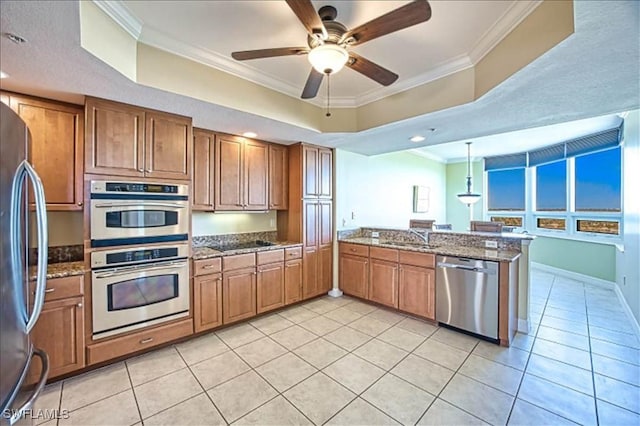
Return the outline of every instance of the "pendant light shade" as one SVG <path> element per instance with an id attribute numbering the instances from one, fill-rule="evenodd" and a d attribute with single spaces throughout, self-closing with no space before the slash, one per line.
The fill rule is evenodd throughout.
<path id="1" fill-rule="evenodd" d="M 469 205 L 469 206 L 479 201 L 481 197 L 481 194 L 472 192 L 472 185 L 470 155 L 470 146 L 472 142 L 467 142 L 467 171 L 466 184 L 467 190 L 465 193 L 461 193 L 457 194 L 458 199 L 463 203 Z"/>

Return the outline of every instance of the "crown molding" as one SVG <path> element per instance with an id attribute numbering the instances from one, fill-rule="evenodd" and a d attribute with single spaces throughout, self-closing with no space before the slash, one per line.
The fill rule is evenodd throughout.
<path id="1" fill-rule="evenodd" d="M 293 85 L 287 81 L 271 74 L 267 75 L 261 70 L 245 63 L 241 64 L 231 58 L 209 50 L 187 44 L 169 37 L 161 31 L 144 24 L 135 17 L 121 0 L 93 0 L 96 5 L 133 37 L 140 42 L 231 74 L 292 97 L 299 99 L 302 88 Z M 358 107 L 439 79 L 474 66 L 480 60 L 489 52 L 530 13 L 540 4 L 543 0 L 516 0 L 478 41 L 468 54 L 462 54 L 440 64 L 426 72 L 407 79 L 402 79 L 391 86 L 380 86 L 354 97 L 331 96 L 331 105 L 337 108 Z M 320 94 L 314 98 L 306 101 L 321 108 L 326 105 L 326 96 Z"/>
<path id="2" fill-rule="evenodd" d="M 142 31 L 143 25 L 126 7 L 121 1 L 109 0 L 93 0 L 93 3 L 97 6 L 115 22 L 118 24 L 135 39 L 138 40 Z"/>
<path id="3" fill-rule="evenodd" d="M 419 148 L 414 148 L 416 149 L 412 149 L 408 150 L 411 154 L 432 160 L 437 162 L 446 164 L 447 160 L 441 157 L 429 152 L 424 151 Z"/>
<path id="4" fill-rule="evenodd" d="M 481 36 L 469 52 L 469 57 L 473 64 L 477 64 L 480 60 L 492 50 L 536 8 L 542 3 L 542 0 L 519 0 L 513 2 L 511 5 L 495 23 Z"/>

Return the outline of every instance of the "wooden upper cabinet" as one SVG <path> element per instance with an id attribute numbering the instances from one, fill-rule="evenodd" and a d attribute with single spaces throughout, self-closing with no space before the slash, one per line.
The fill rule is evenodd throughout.
<path id="1" fill-rule="evenodd" d="M 332 176 L 333 168 L 332 151 L 329 149 L 318 149 L 318 196 L 322 198 L 332 198 Z"/>
<path id="2" fill-rule="evenodd" d="M 215 160 L 214 156 L 215 148 L 215 133 L 200 129 L 193 129 L 193 177 L 192 181 L 193 195 L 193 210 L 199 210 L 210 211 L 214 209 L 214 166 Z"/>
<path id="3" fill-rule="evenodd" d="M 215 210 L 243 210 L 243 203 L 242 198 L 243 194 L 242 169 L 242 140 L 236 137 L 223 135 L 218 135 L 216 139 L 216 155 L 214 191 L 215 197 Z"/>
<path id="4" fill-rule="evenodd" d="M 332 201 L 320 201 L 318 204 L 318 208 L 317 212 L 318 216 L 318 233 L 320 247 L 321 246 L 331 245 L 333 241 L 332 214 Z"/>
<path id="5" fill-rule="evenodd" d="M 268 169 L 269 159 L 268 144 L 261 142 L 229 135 L 216 135 L 216 143 L 215 182 L 214 186 L 215 200 L 215 210 L 229 211 L 238 210 L 268 210 Z"/>
<path id="6" fill-rule="evenodd" d="M 243 153 L 244 193 L 243 202 L 245 210 L 268 210 L 268 177 L 269 153 L 268 149 L 269 145 L 263 142 L 250 140 L 246 140 L 243 147 L 245 152 Z"/>
<path id="7" fill-rule="evenodd" d="M 319 243 L 319 236 L 318 234 L 319 230 L 318 221 L 319 223 L 318 205 L 316 201 L 304 201 L 303 206 L 303 214 L 304 218 L 303 229 L 303 243 L 304 247 L 318 247 Z"/>
<path id="8" fill-rule="evenodd" d="M 83 166 L 84 122 L 83 107 L 36 99 L 24 96 L 10 94 L 5 95 L 14 111 L 18 114 L 27 125 L 31 136 L 28 152 L 29 160 L 42 180 L 44 188 L 47 210 L 83 210 Z"/>
<path id="9" fill-rule="evenodd" d="M 145 139 L 145 176 L 151 178 L 187 180 L 191 177 L 192 141 L 191 119 L 161 112 L 147 111 L 145 115 L 146 128 Z"/>
<path id="10" fill-rule="evenodd" d="M 319 193 L 319 186 L 318 179 L 319 175 L 318 170 L 319 157 L 318 156 L 318 148 L 309 146 L 303 146 L 302 150 L 303 188 L 303 198 L 312 197 L 317 197 Z"/>
<path id="11" fill-rule="evenodd" d="M 271 144 L 269 147 L 269 189 L 268 193 L 269 197 L 269 210 L 286 210 L 288 207 L 288 151 L 287 147 L 279 145 Z"/>
<path id="12" fill-rule="evenodd" d="M 189 180 L 191 175 L 192 147 L 192 130 L 190 118 L 140 108 L 115 102 L 87 97 L 85 109 L 86 122 L 85 137 L 85 173 L 165 179 Z"/>
<path id="13" fill-rule="evenodd" d="M 86 120 L 85 149 L 85 173 L 140 177 L 144 177 L 144 111 L 138 108 L 123 104 L 91 98 L 87 98 L 85 109 Z"/>

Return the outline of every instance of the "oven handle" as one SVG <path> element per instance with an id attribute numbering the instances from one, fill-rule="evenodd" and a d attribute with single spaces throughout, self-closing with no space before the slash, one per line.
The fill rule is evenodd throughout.
<path id="1" fill-rule="evenodd" d="M 114 203 L 96 204 L 95 207 L 98 208 L 135 207 L 145 207 L 149 206 L 156 207 L 164 207 L 171 208 L 182 209 L 186 208 L 186 205 L 175 203 L 160 203 L 145 201 L 137 201 L 132 203 Z"/>
<path id="2" fill-rule="evenodd" d="M 181 268 L 189 264 L 186 262 L 172 262 L 152 267 L 145 266 L 145 265 L 134 266 L 122 268 L 118 268 L 109 272 L 100 273 L 96 273 L 95 278 L 106 278 L 116 276 L 127 275 L 133 272 L 138 272 L 142 271 L 146 272 L 167 269 L 176 269 Z"/>

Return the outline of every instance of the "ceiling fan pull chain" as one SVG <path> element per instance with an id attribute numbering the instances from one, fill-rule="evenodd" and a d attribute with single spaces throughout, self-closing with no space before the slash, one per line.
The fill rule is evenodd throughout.
<path id="1" fill-rule="evenodd" d="M 326 117 L 330 117 L 331 116 L 330 109 L 330 89 L 331 73 L 327 73 L 327 108 Z"/>

